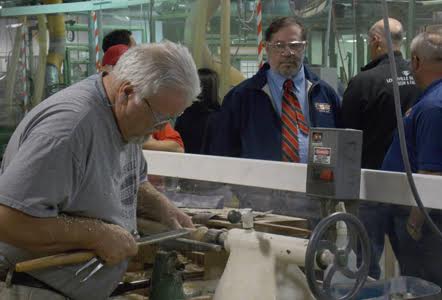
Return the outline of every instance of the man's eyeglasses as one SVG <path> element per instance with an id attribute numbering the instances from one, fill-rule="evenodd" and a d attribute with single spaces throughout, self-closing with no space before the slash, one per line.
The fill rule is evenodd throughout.
<path id="1" fill-rule="evenodd" d="M 167 116 L 164 115 L 158 112 L 154 111 L 149 102 L 147 99 L 143 99 L 143 100 L 147 105 L 154 119 L 154 128 L 157 128 L 162 126 L 169 122 L 173 122 L 175 118 L 179 117 L 182 114 L 179 114 L 173 117 Z"/>
<path id="2" fill-rule="evenodd" d="M 268 46 L 276 50 L 280 53 L 284 53 L 285 52 L 287 48 L 291 51 L 289 52 L 300 52 L 304 50 L 305 49 L 306 41 L 292 41 L 290 42 L 283 42 L 267 43 Z"/>

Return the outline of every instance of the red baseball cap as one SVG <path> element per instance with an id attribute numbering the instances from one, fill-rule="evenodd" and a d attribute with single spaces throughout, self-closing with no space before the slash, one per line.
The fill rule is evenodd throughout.
<path id="1" fill-rule="evenodd" d="M 103 66 L 108 65 L 114 66 L 122 55 L 130 48 L 127 45 L 123 44 L 119 44 L 111 47 L 105 52 L 103 56 L 102 63 Z"/>

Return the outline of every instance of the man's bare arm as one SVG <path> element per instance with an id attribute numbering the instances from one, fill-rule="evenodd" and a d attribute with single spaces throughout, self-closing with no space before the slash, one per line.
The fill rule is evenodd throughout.
<path id="1" fill-rule="evenodd" d="M 407 230 L 410 235 L 416 240 L 420 240 L 422 236 L 422 227 L 425 221 L 425 218 L 418 207 L 411 207 L 410 212 L 407 223 Z M 419 174 L 434 175 L 442 175 L 442 173 L 441 172 L 437 172 L 424 170 L 419 170 L 418 172 Z M 427 209 L 427 213 L 431 211 L 431 209 Z"/>
<path id="2" fill-rule="evenodd" d="M 157 221 L 171 228 L 178 228 L 183 227 L 192 228 L 193 224 L 190 217 L 188 216 L 178 208 L 164 195 L 156 190 L 154 186 L 148 182 L 143 182 L 140 186 L 138 193 L 138 201 L 137 216 L 140 217 Z"/>
<path id="3" fill-rule="evenodd" d="M 143 149 L 147 150 L 160 151 L 162 151 L 184 153 L 184 149 L 180 144 L 173 140 L 158 140 L 154 138 L 151 136 L 148 141 L 146 141 L 143 145 Z"/>
<path id="4" fill-rule="evenodd" d="M 17 247 L 31 252 L 45 254 L 53 254 L 71 250 L 77 250 L 82 249 L 95 251 L 97 255 L 110 264 L 114 264 L 119 262 L 128 256 L 135 255 L 137 251 L 136 243 L 131 235 L 125 230 L 117 225 L 107 224 L 97 220 L 71 217 L 41 218 L 32 217 L 12 208 L 0 204 L 0 240 Z"/>

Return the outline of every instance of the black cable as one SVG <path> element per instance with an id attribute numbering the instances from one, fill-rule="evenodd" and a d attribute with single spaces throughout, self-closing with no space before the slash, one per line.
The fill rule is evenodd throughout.
<path id="1" fill-rule="evenodd" d="M 397 74 L 395 58 L 394 57 L 390 28 L 389 26 L 387 1 L 383 0 L 384 26 L 384 30 L 385 30 L 388 48 L 388 54 L 390 62 L 390 69 L 393 80 L 393 88 L 395 108 L 397 123 L 397 128 L 399 136 L 400 147 L 405 171 L 412 193 L 416 203 L 424 217 L 431 230 L 442 238 L 442 233 L 433 221 L 424 206 L 422 202 L 416 187 L 412 173 L 406 144 L 403 120 L 400 101 L 400 97 Z"/>

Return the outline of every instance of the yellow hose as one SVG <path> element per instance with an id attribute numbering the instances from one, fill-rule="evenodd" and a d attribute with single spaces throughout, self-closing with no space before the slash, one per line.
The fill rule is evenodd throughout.
<path id="1" fill-rule="evenodd" d="M 220 5 L 220 0 L 213 0 L 209 1 L 205 0 L 197 0 L 191 10 L 191 14 L 186 21 L 185 43 L 191 51 L 198 68 L 210 68 L 216 71 L 220 76 L 224 76 L 222 73 L 221 63 L 219 58 L 214 56 L 210 51 L 207 45 L 206 36 L 206 28 L 209 21 L 216 12 Z M 225 77 L 229 77 L 229 86 L 235 86 L 245 79 L 245 76 L 237 69 L 233 67 L 230 67 L 230 73 Z M 222 97 L 225 95 L 219 95 Z"/>
<path id="2" fill-rule="evenodd" d="M 61 68 L 64 60 L 65 52 L 65 31 L 64 14 L 56 14 L 52 15 L 47 15 L 47 24 L 49 33 L 50 41 L 50 45 L 48 54 L 47 59 L 47 72 L 52 72 L 51 66 L 55 66 L 58 74 L 50 74 L 45 78 L 55 82 L 47 82 L 46 85 L 56 84 L 60 82 L 62 73 Z M 59 4 L 63 3 L 63 0 L 44 0 L 42 4 Z"/>
<path id="3" fill-rule="evenodd" d="M 44 94 L 45 77 L 47 57 L 46 52 L 47 54 L 47 27 L 45 15 L 37 15 L 38 23 L 38 38 L 39 52 L 38 63 L 36 72 L 34 76 L 34 88 L 32 100 L 32 105 L 34 106 L 41 102 L 43 98 Z"/>

